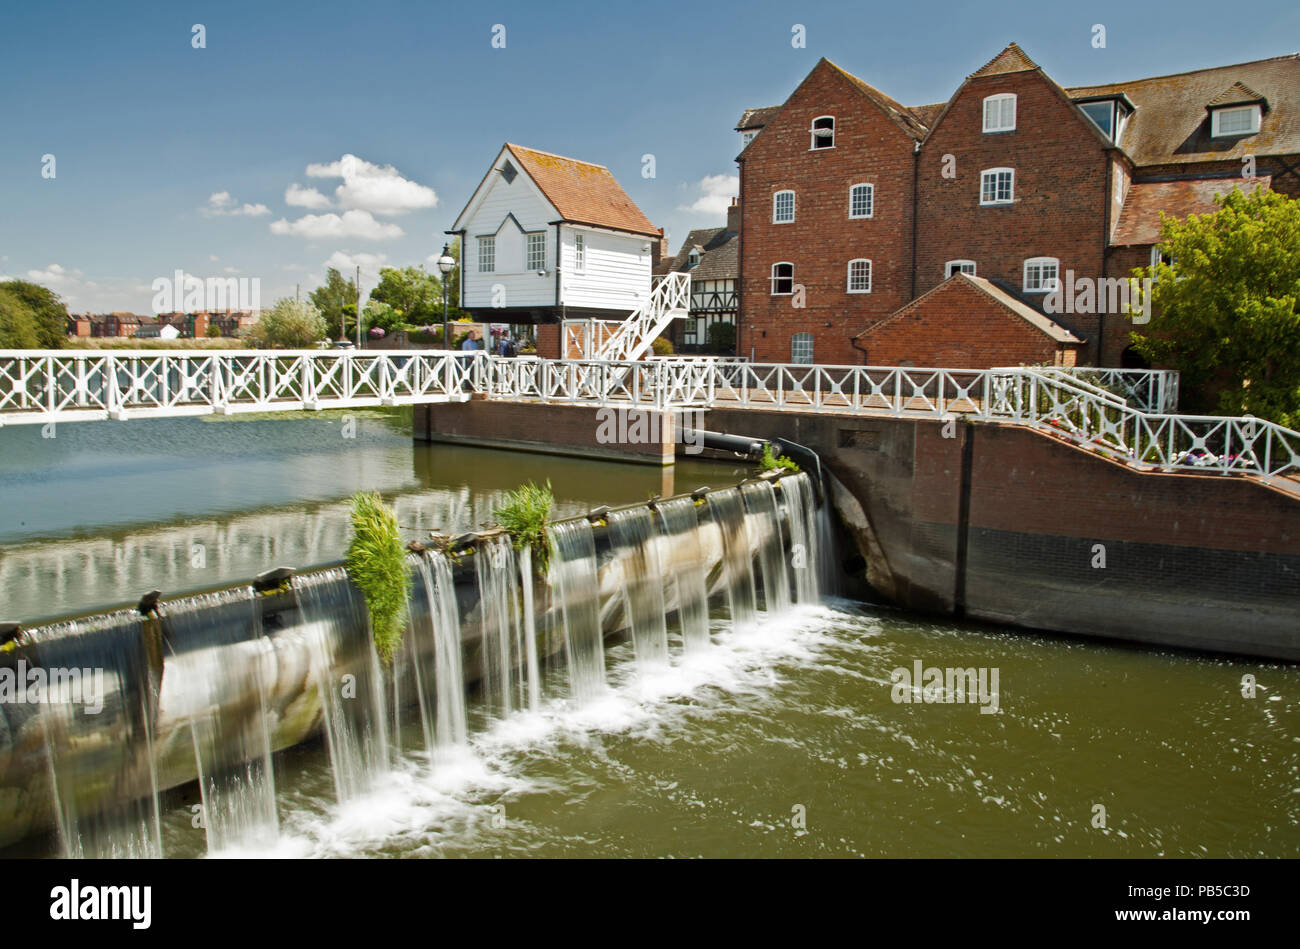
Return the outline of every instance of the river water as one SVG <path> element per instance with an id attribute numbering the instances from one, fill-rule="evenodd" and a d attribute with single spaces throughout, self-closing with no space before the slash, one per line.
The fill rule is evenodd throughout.
<path id="1" fill-rule="evenodd" d="M 545 699 L 539 709 L 492 720 L 472 700 L 469 744 L 429 758 L 413 729 L 382 781 L 340 806 L 323 742 L 309 744 L 275 756 L 278 839 L 255 852 L 265 856 L 1295 856 L 1300 853 L 1300 670 L 1277 664 L 1177 653 L 934 620 L 861 603 L 829 600 L 760 616 L 757 626 L 733 630 L 725 608 L 712 614 L 709 646 L 687 653 L 670 639 L 670 663 L 651 673 L 636 662 L 630 641 L 608 646 L 608 689 L 587 703 Z M 151 587 L 170 593 L 239 580 L 281 562 L 298 566 L 337 560 L 346 544 L 347 494 L 361 488 L 383 491 L 413 538 L 432 528 L 460 531 L 485 524 L 505 491 L 528 479 L 552 481 L 560 515 L 740 480 L 748 471 L 734 465 L 684 460 L 675 470 L 412 443 L 401 419 L 357 415 L 349 419 L 199 421 L 166 420 L 65 425 L 49 440 L 35 427 L 0 429 L 0 618 L 30 619 L 132 602 Z M 922 667 L 983 669 L 991 689 L 978 702 L 925 702 L 922 689 L 896 688 L 894 672 Z M 202 856 L 207 837 L 190 819 L 198 791 L 189 786 L 164 797 L 163 850 L 169 856 Z"/>

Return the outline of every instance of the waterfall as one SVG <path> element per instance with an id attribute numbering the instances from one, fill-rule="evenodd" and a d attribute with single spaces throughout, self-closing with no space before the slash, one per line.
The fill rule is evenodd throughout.
<path id="1" fill-rule="evenodd" d="M 665 551 L 671 559 L 671 575 L 678 617 L 682 632 L 684 649 L 688 652 L 709 646 L 708 609 L 706 582 L 707 565 L 703 564 L 698 535 L 698 518 L 694 501 L 689 497 L 677 497 L 658 503 L 658 509 L 664 535 L 667 540 Z"/>
<path id="2" fill-rule="evenodd" d="M 518 560 L 520 585 L 522 593 L 523 613 L 523 625 L 528 688 L 529 707 L 533 709 L 540 707 L 541 697 L 540 693 L 541 681 L 537 643 L 537 627 L 534 600 L 534 584 L 531 546 L 525 545 L 521 550 Z"/>
<path id="3" fill-rule="evenodd" d="M 666 665 L 668 661 L 668 646 L 665 612 L 663 573 L 659 554 L 657 526 L 654 513 L 646 506 L 611 512 L 608 523 L 613 550 L 621 573 L 620 593 L 627 622 L 631 629 L 635 652 L 638 662 L 643 665 Z"/>
<path id="4" fill-rule="evenodd" d="M 482 636 L 480 649 L 483 692 L 488 705 L 502 715 L 532 707 L 532 699 L 537 693 L 536 686 L 529 681 L 530 673 L 535 673 L 536 663 L 529 664 L 519 600 L 519 578 L 514 551 L 509 536 L 500 535 L 483 539 L 474 558 L 479 595 L 479 617 Z"/>
<path id="5" fill-rule="evenodd" d="M 152 726 L 154 678 L 147 655 L 142 617 L 133 609 L 50 626 L 39 631 L 29 659 L 47 672 L 47 694 L 39 696 L 24 692 L 24 699 L 0 707 L 5 740 L 27 729 L 29 717 L 36 717 L 44 747 L 55 822 L 63 856 L 77 858 L 163 857 Z M 124 790 L 128 802 L 103 812 L 93 792 L 103 785 Z"/>
<path id="6" fill-rule="evenodd" d="M 593 533 L 589 521 L 581 519 L 555 524 L 547 529 L 552 548 L 550 574 L 551 584 L 560 608 L 571 693 L 574 698 L 584 700 L 600 694 L 606 685 L 605 662 L 599 604 L 599 586 Z"/>
<path id="7" fill-rule="evenodd" d="M 430 550 L 416 561 L 416 576 L 408 640 L 414 671 L 426 747 L 429 751 L 464 744 L 467 738 L 466 709 L 459 611 L 451 568 L 445 555 L 435 550 Z"/>
<path id="8" fill-rule="evenodd" d="M 790 584 L 786 566 L 786 557 L 782 542 L 781 518 L 775 489 L 770 481 L 762 480 L 744 483 L 740 488 L 746 514 L 761 529 L 751 532 L 751 542 L 758 543 L 758 560 L 762 576 L 764 607 L 769 614 L 785 612 L 790 606 Z"/>
<path id="9" fill-rule="evenodd" d="M 184 686 L 202 803 L 201 815 L 210 853 L 243 847 L 264 847 L 276 841 L 278 830 L 267 708 L 267 690 L 274 677 L 274 652 L 262 631 L 258 607 L 251 586 L 191 597 L 161 606 L 169 662 L 168 675 L 176 678 L 169 686 Z"/>
<path id="10" fill-rule="evenodd" d="M 343 568 L 335 568 L 295 579 L 294 587 L 297 592 L 311 659 L 311 675 L 320 698 L 337 799 L 342 803 L 360 796 L 388 767 L 388 740 L 384 710 L 384 682 L 363 596 L 354 587 Z"/>
<path id="11" fill-rule="evenodd" d="M 733 487 L 707 494 L 707 499 L 715 522 L 721 531 L 723 543 L 723 571 L 733 625 L 737 628 L 751 627 L 756 619 L 756 598 L 753 568 L 753 551 L 748 533 L 739 492 Z"/>
<path id="12" fill-rule="evenodd" d="M 790 531 L 790 564 L 794 576 L 795 600 L 800 603 L 816 602 L 819 597 L 820 582 L 819 565 L 820 527 L 811 483 L 807 474 L 784 478 L 780 482 L 781 489 L 787 496 L 786 508 Z"/>

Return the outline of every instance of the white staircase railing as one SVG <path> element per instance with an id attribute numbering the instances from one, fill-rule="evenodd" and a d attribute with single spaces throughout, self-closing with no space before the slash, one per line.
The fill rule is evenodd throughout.
<path id="1" fill-rule="evenodd" d="M 690 274 L 674 272 L 664 276 L 654 288 L 648 300 L 628 317 L 612 334 L 602 341 L 593 358 L 608 361 L 628 361 L 640 359 L 673 319 L 687 317 L 690 305 Z"/>

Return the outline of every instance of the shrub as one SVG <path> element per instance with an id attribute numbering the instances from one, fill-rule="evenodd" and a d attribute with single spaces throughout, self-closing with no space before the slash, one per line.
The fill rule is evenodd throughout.
<path id="1" fill-rule="evenodd" d="M 794 472 L 798 472 L 802 469 L 795 461 L 784 455 L 775 458 L 770 443 L 764 445 L 764 450 L 759 470 L 766 471 L 785 469 Z"/>
<path id="2" fill-rule="evenodd" d="M 526 545 L 532 547 L 534 563 L 538 571 L 543 574 L 547 572 L 549 560 L 549 550 L 545 533 L 554 499 L 549 479 L 543 487 L 530 482 L 508 493 L 505 505 L 494 511 L 495 517 L 512 538 L 513 546 L 518 550 Z"/>
<path id="3" fill-rule="evenodd" d="M 348 574 L 364 595 L 369 613 L 374 641 L 382 662 L 389 664 L 396 648 L 401 642 L 406 616 L 406 605 L 411 583 L 406 567 L 406 555 L 394 513 L 383 501 L 378 493 L 356 493 L 351 500 L 352 508 L 351 515 L 354 532 L 345 561 Z"/>
<path id="4" fill-rule="evenodd" d="M 654 354 L 660 356 L 671 355 L 675 352 L 671 341 L 666 338 L 661 336 L 653 340 L 652 345 L 652 350 Z"/>

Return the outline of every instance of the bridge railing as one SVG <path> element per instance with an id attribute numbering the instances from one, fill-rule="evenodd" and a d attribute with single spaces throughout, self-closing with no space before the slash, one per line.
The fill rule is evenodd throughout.
<path id="1" fill-rule="evenodd" d="M 482 387 L 484 354 L 476 352 L 428 352 L 239 351 L 221 352 L 135 351 L 81 352 L 13 350 L 0 352 L 0 424 L 97 419 L 404 404 L 463 396 Z"/>

